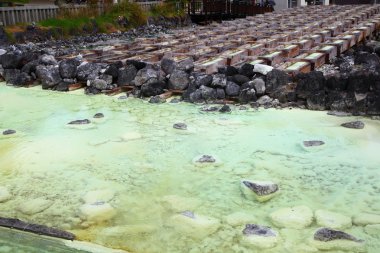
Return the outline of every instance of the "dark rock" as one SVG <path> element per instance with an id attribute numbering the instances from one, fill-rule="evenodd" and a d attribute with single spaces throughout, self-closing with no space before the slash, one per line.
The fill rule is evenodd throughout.
<path id="1" fill-rule="evenodd" d="M 15 130 L 9 129 L 2 132 L 3 135 L 9 135 L 14 134 L 17 132 Z"/>
<path id="2" fill-rule="evenodd" d="M 380 115 L 380 95 L 378 94 L 369 94 L 367 98 L 367 114 L 370 115 Z"/>
<path id="3" fill-rule="evenodd" d="M 254 67 L 255 66 L 247 63 L 246 63 L 244 64 L 240 67 L 240 68 L 238 72 L 239 72 L 239 74 L 243 75 L 249 78 L 251 78 L 254 74 L 254 70 L 253 72 Z"/>
<path id="4" fill-rule="evenodd" d="M 172 74 L 172 73 L 175 69 L 176 68 L 176 64 L 174 60 L 166 58 L 163 58 L 161 61 L 161 68 L 165 74 Z"/>
<path id="5" fill-rule="evenodd" d="M 239 85 L 241 85 L 245 83 L 250 81 L 250 79 L 246 76 L 239 74 L 237 74 L 232 77 L 232 81 Z"/>
<path id="6" fill-rule="evenodd" d="M 21 68 L 21 72 L 27 73 L 28 75 L 32 75 L 30 74 L 36 72 L 36 68 L 38 64 L 38 60 L 33 60 L 35 61 L 31 61 L 26 64 Z"/>
<path id="7" fill-rule="evenodd" d="M 194 69 L 194 61 L 190 58 L 188 58 L 182 61 L 177 64 L 177 69 L 184 71 L 188 73 L 191 73 Z"/>
<path id="8" fill-rule="evenodd" d="M 213 87 L 219 87 L 224 88 L 226 86 L 227 82 L 226 76 L 223 74 L 214 74 L 213 77 L 212 82 L 210 86 Z"/>
<path id="9" fill-rule="evenodd" d="M 72 83 L 63 81 L 61 81 L 58 85 L 53 88 L 57 91 L 65 92 L 69 90 L 69 84 L 73 84 Z"/>
<path id="10" fill-rule="evenodd" d="M 205 106 L 200 109 L 200 110 L 204 112 L 214 112 L 219 110 L 218 107 L 214 106 Z"/>
<path id="11" fill-rule="evenodd" d="M 190 102 L 190 95 L 197 90 L 197 86 L 190 76 L 190 80 L 192 80 L 189 85 L 187 89 L 183 92 L 182 97 L 183 100 L 187 102 Z"/>
<path id="12" fill-rule="evenodd" d="M 52 88 L 61 82 L 62 80 L 60 76 L 58 68 L 57 68 L 53 66 L 48 66 L 38 65 L 36 68 L 36 73 L 39 79 L 41 80 L 43 89 L 47 89 Z"/>
<path id="13" fill-rule="evenodd" d="M 181 130 L 187 130 L 187 125 L 184 123 L 175 123 L 173 126 L 173 128 Z"/>
<path id="14" fill-rule="evenodd" d="M 104 80 L 108 86 L 109 85 L 112 84 L 113 78 L 111 75 L 104 74 L 100 76 L 99 79 Z"/>
<path id="15" fill-rule="evenodd" d="M 379 57 L 375 54 L 366 52 L 357 52 L 354 59 L 355 65 L 361 65 L 365 66 L 366 69 L 370 71 L 375 71 L 380 69 L 380 61 Z"/>
<path id="16" fill-rule="evenodd" d="M 311 110 L 319 110 L 321 111 L 326 109 L 326 95 L 324 90 L 320 90 L 322 91 L 316 91 L 313 95 L 308 97 L 307 100 L 307 108 Z"/>
<path id="17" fill-rule="evenodd" d="M 240 86 L 233 82 L 229 81 L 227 81 L 227 84 L 225 89 L 226 93 L 226 95 L 232 97 L 230 96 L 234 97 L 232 96 L 238 96 L 240 92 Z"/>
<path id="18" fill-rule="evenodd" d="M 209 87 L 205 86 L 201 86 L 199 90 L 201 91 L 202 98 L 207 101 L 211 101 L 216 100 L 217 96 L 216 91 L 216 89 Z"/>
<path id="19" fill-rule="evenodd" d="M 269 195 L 278 191 L 279 189 L 277 184 L 272 184 L 274 183 L 268 184 L 259 184 L 254 182 L 246 181 L 245 180 L 241 182 L 248 188 L 256 194 L 256 195 L 261 196 Z"/>
<path id="20" fill-rule="evenodd" d="M 225 93 L 224 89 L 220 88 L 218 88 L 217 87 L 216 92 L 217 99 L 225 99 Z"/>
<path id="21" fill-rule="evenodd" d="M 345 91 L 347 88 L 348 79 L 343 75 L 338 75 L 331 76 L 327 78 L 326 83 L 327 88 L 330 90 L 341 91 Z"/>
<path id="22" fill-rule="evenodd" d="M 145 69 L 140 69 L 137 73 L 136 78 L 135 76 L 134 82 L 135 86 L 141 86 L 144 84 L 155 83 L 159 81 L 159 72 L 151 68 L 143 68 Z"/>
<path id="23" fill-rule="evenodd" d="M 198 89 L 196 90 L 190 94 L 189 99 L 190 102 L 195 103 L 200 103 L 204 101 L 202 97 L 202 93 L 201 89 Z M 201 86 L 204 87 L 206 86 Z"/>
<path id="24" fill-rule="evenodd" d="M 86 119 L 82 119 L 78 120 L 75 120 L 68 123 L 68 124 L 73 125 L 77 125 L 90 124 L 91 122 L 90 120 Z"/>
<path id="25" fill-rule="evenodd" d="M 303 143 L 305 147 L 309 147 L 320 146 L 325 144 L 325 142 L 317 140 L 312 140 L 310 141 L 303 141 Z"/>
<path id="26" fill-rule="evenodd" d="M 20 74 L 20 70 L 18 69 L 4 69 L 3 72 L 2 77 L 3 75 L 4 80 L 8 83 L 13 83 L 13 81 L 16 75 Z"/>
<path id="27" fill-rule="evenodd" d="M 106 69 L 104 73 L 105 75 L 109 75 L 112 76 L 112 83 L 117 83 L 119 71 L 119 69 L 123 67 L 123 65 L 121 61 L 119 61 L 114 63 L 113 63 L 109 65 Z M 136 72 L 137 74 L 137 71 Z"/>
<path id="28" fill-rule="evenodd" d="M 257 103 L 261 106 L 265 106 L 264 105 L 268 106 L 272 106 L 273 99 L 266 95 L 265 95 L 261 97 L 255 102 Z"/>
<path id="29" fill-rule="evenodd" d="M 103 118 L 104 116 L 104 114 L 102 113 L 97 113 L 92 117 L 95 118 Z"/>
<path id="30" fill-rule="evenodd" d="M 342 126 L 346 128 L 359 129 L 363 129 L 365 125 L 363 122 L 359 121 L 352 121 L 354 122 L 349 122 L 341 124 L 341 126 Z"/>
<path id="31" fill-rule="evenodd" d="M 347 240 L 357 242 L 363 242 L 363 240 L 358 239 L 355 237 L 351 235 L 344 232 L 327 228 L 321 228 L 317 230 L 314 235 L 314 240 L 316 240 L 326 242 L 336 240 Z"/>
<path id="32" fill-rule="evenodd" d="M 278 88 L 286 85 L 291 81 L 289 75 L 284 71 L 276 69 L 274 69 L 267 74 L 266 85 L 266 92 L 269 93 L 273 92 L 274 91 Z"/>
<path id="33" fill-rule="evenodd" d="M 201 87 L 202 86 L 211 86 L 211 85 L 213 81 L 213 76 L 211 75 L 195 73 L 190 77 L 192 77 L 194 81 L 193 81 L 197 88 Z"/>
<path id="34" fill-rule="evenodd" d="M 183 90 L 187 88 L 190 82 L 188 73 L 182 70 L 176 70 L 178 69 L 174 70 L 169 79 L 169 89 L 179 90 Z"/>
<path id="35" fill-rule="evenodd" d="M 100 90 L 95 88 L 96 87 L 91 86 L 87 86 L 86 88 L 85 86 L 85 94 L 89 95 L 93 95 L 100 94 L 101 92 Z"/>
<path id="36" fill-rule="evenodd" d="M 90 82 L 91 86 L 92 86 L 99 90 L 103 90 L 107 89 L 107 82 L 104 80 L 100 79 L 96 79 L 94 80 L 93 80 Z"/>
<path id="37" fill-rule="evenodd" d="M 147 97 L 159 95 L 163 93 L 164 93 L 164 88 L 163 90 L 164 84 L 159 82 L 155 82 L 153 83 L 146 83 L 141 86 L 141 94 L 143 97 Z"/>
<path id="38" fill-rule="evenodd" d="M 222 106 L 219 110 L 219 112 L 224 113 L 231 112 L 231 110 L 230 106 L 229 106 L 225 104 L 225 105 Z"/>
<path id="39" fill-rule="evenodd" d="M 154 103 L 158 104 L 161 103 L 165 103 L 166 101 L 165 99 L 160 97 L 161 96 L 156 95 L 158 96 L 154 96 L 150 98 L 149 103 Z"/>
<path id="40" fill-rule="evenodd" d="M 124 68 L 119 68 L 118 70 L 118 74 L 117 85 L 120 86 L 126 85 L 130 85 L 131 83 L 135 78 L 137 74 L 137 69 L 133 66 L 135 65 L 128 65 Z"/>
<path id="41" fill-rule="evenodd" d="M 255 78 L 252 82 L 257 95 L 264 95 L 266 90 L 265 83 L 265 81 L 261 78 Z"/>
<path id="42" fill-rule="evenodd" d="M 239 94 L 239 103 L 243 104 L 251 102 L 255 102 L 257 100 L 256 93 L 254 88 L 244 88 L 244 90 L 242 86 L 242 88 Z"/>
<path id="43" fill-rule="evenodd" d="M 365 93 L 369 91 L 370 83 L 374 82 L 373 76 L 369 75 L 369 73 L 366 69 L 361 71 L 352 71 L 349 75 L 347 87 L 347 90 L 350 91 L 360 93 Z"/>
<path id="44" fill-rule="evenodd" d="M 180 99 L 176 98 L 174 98 L 170 100 L 170 103 L 177 103 L 181 102 Z"/>
<path id="45" fill-rule="evenodd" d="M 142 69 L 146 67 L 147 66 L 146 63 L 140 61 L 132 60 L 127 60 L 126 63 L 128 65 L 133 65 L 137 70 L 137 71 Z"/>
<path id="46" fill-rule="evenodd" d="M 246 224 L 245 229 L 244 227 L 243 234 L 246 235 L 256 235 L 266 237 L 275 237 L 276 235 L 276 233 L 269 227 L 252 224 Z"/>
<path id="47" fill-rule="evenodd" d="M 239 73 L 238 70 L 239 69 L 234 68 L 236 67 L 230 66 L 226 66 L 225 75 L 228 76 L 233 76 Z"/>
<path id="48" fill-rule="evenodd" d="M 297 84 L 296 88 L 297 96 L 305 99 L 309 97 L 309 96 L 313 96 L 316 91 L 321 91 L 325 89 L 325 86 L 326 82 L 322 72 L 318 71 L 311 71 L 313 72 L 305 73 L 300 73 L 296 75 Z"/>
<path id="49" fill-rule="evenodd" d="M 203 155 L 195 162 L 202 163 L 212 163 L 216 162 L 216 159 L 210 155 Z"/>
<path id="50" fill-rule="evenodd" d="M 62 60 L 59 64 L 59 72 L 62 78 L 66 78 L 71 79 L 75 78 L 77 74 L 77 66 L 79 65 L 79 61 L 75 59 L 65 59 L 67 60 Z"/>
<path id="51" fill-rule="evenodd" d="M 22 67 L 23 65 L 23 56 L 21 52 L 16 51 L 14 52 L 8 52 L 2 55 L 0 55 L 0 64 L 2 65 L 4 69 L 18 69 Z"/>
<path id="52" fill-rule="evenodd" d="M 52 55 L 45 54 L 41 56 L 40 56 L 39 60 L 39 64 L 46 65 L 57 65 L 58 63 L 54 56 Z"/>
<path id="53" fill-rule="evenodd" d="M 99 75 L 100 69 L 101 71 L 101 67 L 99 64 L 95 63 L 82 63 L 77 69 L 77 76 L 78 80 L 83 81 L 92 80 L 96 79 Z"/>

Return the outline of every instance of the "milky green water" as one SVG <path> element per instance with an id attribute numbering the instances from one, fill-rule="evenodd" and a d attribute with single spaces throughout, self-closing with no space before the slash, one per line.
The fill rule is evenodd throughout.
<path id="1" fill-rule="evenodd" d="M 181 252 L 318 252 L 308 246 L 308 240 L 319 226 L 315 222 L 308 228 L 299 230 L 276 228 L 269 218 L 269 213 L 284 207 L 306 205 L 313 210 L 322 209 L 333 211 L 350 217 L 365 212 L 380 214 L 380 121 L 360 118 L 366 125 L 363 130 L 344 129 L 339 124 L 359 118 L 355 117 L 342 118 L 330 116 L 325 113 L 293 109 L 275 110 L 240 110 L 234 107 L 232 114 L 202 113 L 199 106 L 187 103 L 154 105 L 138 99 L 121 100 L 116 97 L 83 95 L 83 90 L 72 93 L 58 93 L 37 88 L 17 89 L 0 85 L 0 130 L 15 129 L 17 134 L 10 136 L 0 136 L 0 186 L 6 187 L 11 194 L 11 199 L 0 204 L 0 217 L 15 217 L 32 222 L 69 230 L 77 235 L 78 239 L 138 253 Z M 253 249 L 240 244 L 240 236 L 244 225 L 233 226 L 226 222 L 227 216 L 238 212 L 247 213 L 252 223 L 270 226 L 281 234 L 281 241 L 276 248 L 264 250 Z M 266 203 L 258 203 L 244 198 L 238 186 L 242 178 L 273 181 L 279 184 L 280 194 Z M 220 223 L 216 232 L 203 236 L 191 230 L 177 229 L 182 225 L 173 222 L 173 215 L 186 210 L 215 219 Z M 81 212 L 86 194 L 97 190 L 110 193 L 110 197 L 102 199 L 113 208 L 111 217 L 103 221 L 89 222 Z M 378 236 L 367 234 L 360 225 L 344 230 L 366 241 L 367 252 L 380 253 L 380 240 Z M 49 203 L 42 211 L 30 214 L 23 214 L 21 206 L 30 200 L 42 198 Z M 214 155 L 218 160 L 217 166 L 196 166 L 192 159 L 203 154 Z M 86 118 L 93 122 L 85 128 L 71 128 L 66 125 L 69 121 Z M 306 149 L 302 145 L 303 140 L 323 140 L 326 144 L 322 147 Z M 184 122 L 189 128 L 185 131 L 173 129 L 173 123 Z M 105 119 L 93 119 L 92 115 L 99 112 L 104 113 Z"/>

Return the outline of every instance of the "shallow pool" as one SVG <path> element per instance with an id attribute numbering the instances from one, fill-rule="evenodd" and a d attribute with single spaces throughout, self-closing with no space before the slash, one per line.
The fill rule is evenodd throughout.
<path id="1" fill-rule="evenodd" d="M 109 247 L 137 253 L 178 252 L 318 252 L 308 241 L 319 226 L 315 221 L 305 229 L 280 228 L 273 225 L 269 214 L 281 208 L 303 205 L 314 211 L 322 209 L 353 217 L 363 213 L 380 214 L 380 121 L 363 118 L 330 116 L 325 113 L 294 109 L 242 110 L 235 106 L 230 114 L 202 112 L 199 106 L 187 103 L 171 104 L 150 104 L 139 99 L 83 95 L 83 91 L 64 93 L 40 90 L 40 88 L 18 89 L 0 84 L 0 130 L 13 129 L 18 132 L 13 135 L 0 135 L 0 185 L 8 198 L 0 204 L 0 216 L 17 218 L 71 231 L 80 239 Z M 259 250 L 241 243 L 242 231 L 246 222 L 269 226 L 278 231 L 281 239 L 274 248 Z M 281 192 L 268 202 L 260 203 L 245 198 L 240 191 L 240 180 L 247 179 L 277 182 Z M 380 236 L 373 233 L 367 233 L 364 226 L 354 226 L 343 230 L 366 241 L 367 252 L 380 253 Z M 184 210 L 213 221 L 216 228 L 211 230 L 201 225 L 184 224 L 179 216 Z M 211 155 L 218 160 L 214 164 L 203 166 L 194 163 L 194 158 L 204 154 Z M 345 129 L 339 124 L 358 119 L 367 124 L 363 130 Z M 304 148 L 302 142 L 306 140 L 320 140 L 326 143 L 319 147 Z M 86 118 L 92 121 L 90 125 L 72 126 L 67 122 Z M 173 123 L 184 122 L 188 130 L 173 129 Z M 94 113 L 104 113 L 104 118 L 93 118 Z"/>

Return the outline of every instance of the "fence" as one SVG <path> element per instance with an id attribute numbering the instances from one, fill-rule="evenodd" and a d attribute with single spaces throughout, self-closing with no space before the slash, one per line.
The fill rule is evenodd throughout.
<path id="1" fill-rule="evenodd" d="M 0 25 L 8 26 L 13 25 L 19 23 L 25 23 L 38 22 L 50 18 L 56 17 L 59 11 L 64 10 L 73 11 L 78 11 L 83 8 L 87 8 L 87 5 L 66 5 L 59 7 L 56 5 L 30 5 L 28 6 L 4 7 L 0 7 Z M 153 6 L 162 2 L 160 1 L 147 1 L 145 2 L 137 2 L 143 10 L 147 11 Z M 103 13 L 104 6 L 99 4 L 98 7 L 99 13 Z"/>

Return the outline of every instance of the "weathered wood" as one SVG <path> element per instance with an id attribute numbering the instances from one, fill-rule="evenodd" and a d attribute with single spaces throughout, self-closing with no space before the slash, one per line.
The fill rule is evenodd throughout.
<path id="1" fill-rule="evenodd" d="M 74 240 L 75 239 L 75 235 L 69 232 L 49 227 L 42 225 L 34 224 L 25 222 L 18 219 L 0 217 L 0 226 L 29 232 L 36 234 L 48 236 L 53 237 L 70 240 Z"/>

